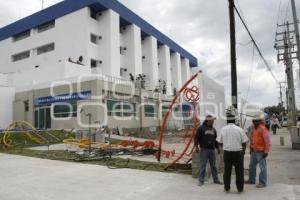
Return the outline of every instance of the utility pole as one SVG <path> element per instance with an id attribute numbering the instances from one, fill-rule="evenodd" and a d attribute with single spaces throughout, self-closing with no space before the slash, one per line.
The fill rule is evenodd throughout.
<path id="1" fill-rule="evenodd" d="M 299 65 L 299 70 L 300 68 L 300 50 L 299 52 L 300 46 L 300 42 L 299 29 L 298 24 L 299 22 L 297 18 L 297 14 L 296 9 L 295 0 L 291 0 L 291 2 L 293 17 L 294 29 L 296 38 L 297 52 L 297 57 Z M 299 74 L 298 75 L 299 77 Z"/>
<path id="2" fill-rule="evenodd" d="M 287 68 L 288 69 L 286 69 L 289 94 L 289 98 L 291 114 L 292 124 L 294 126 L 296 126 L 297 122 L 297 114 L 295 98 L 295 94 L 294 79 L 293 70 L 292 53 L 292 49 L 294 46 L 291 42 L 290 36 L 289 23 L 287 23 L 287 32 L 285 35 L 285 57 L 284 55 L 286 64 Z"/>
<path id="3" fill-rule="evenodd" d="M 229 10 L 230 28 L 230 32 L 231 50 L 231 81 L 232 99 L 232 105 L 237 111 L 238 109 L 238 104 L 237 85 L 237 78 L 236 59 L 236 45 L 235 26 L 235 16 L 234 9 L 235 7 L 234 0 L 228 0 L 229 2 Z"/>
<path id="4" fill-rule="evenodd" d="M 283 27 L 286 29 L 282 32 L 277 32 L 276 34 L 275 47 L 278 51 L 278 62 L 283 61 L 286 67 L 286 72 L 288 89 L 287 93 L 288 97 L 288 117 L 290 121 L 292 126 L 296 126 L 297 120 L 297 112 L 295 100 L 294 78 L 293 71 L 293 64 L 292 60 L 298 58 L 294 56 L 293 55 L 298 52 L 296 52 L 294 48 L 295 44 L 291 41 L 294 39 L 290 34 L 295 32 L 290 30 L 290 24 L 291 23 L 287 22 L 282 25 L 278 25 L 278 29 L 279 27 Z"/>
<path id="5" fill-rule="evenodd" d="M 285 92 L 286 96 L 286 101 L 287 115 L 289 111 L 289 96 L 288 89 L 287 87 Z"/>
<path id="6" fill-rule="evenodd" d="M 285 114 L 285 110 L 283 104 L 283 91 L 282 93 L 284 86 L 283 88 L 283 84 L 287 83 L 285 82 L 279 82 L 280 94 L 280 113 Z"/>

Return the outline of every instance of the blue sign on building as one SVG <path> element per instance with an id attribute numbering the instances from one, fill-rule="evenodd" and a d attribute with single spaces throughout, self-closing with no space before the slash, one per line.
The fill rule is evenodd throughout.
<path id="1" fill-rule="evenodd" d="M 74 101 L 90 99 L 91 95 L 91 91 L 81 91 L 83 92 L 68 94 L 63 94 L 55 96 L 40 97 L 35 99 L 34 100 L 34 105 L 48 105 L 54 103 L 61 102 Z"/>

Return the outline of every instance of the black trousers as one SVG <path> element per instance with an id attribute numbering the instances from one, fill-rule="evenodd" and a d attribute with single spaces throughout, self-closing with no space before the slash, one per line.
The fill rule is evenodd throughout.
<path id="1" fill-rule="evenodd" d="M 224 175 L 223 177 L 225 190 L 230 190 L 231 178 L 232 169 L 233 165 L 235 167 L 236 177 L 236 185 L 239 192 L 243 191 L 244 187 L 244 155 L 242 151 L 240 152 L 236 152 L 224 151 Z"/>

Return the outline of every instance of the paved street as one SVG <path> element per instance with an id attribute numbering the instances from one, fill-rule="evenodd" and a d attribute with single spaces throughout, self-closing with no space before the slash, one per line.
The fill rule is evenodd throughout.
<path id="1" fill-rule="evenodd" d="M 283 128 L 278 135 L 272 137 L 272 151 L 268 161 L 270 183 L 269 187 L 262 189 L 257 189 L 253 186 L 246 185 L 244 194 L 237 194 L 234 185 L 230 194 L 224 194 L 222 186 L 217 186 L 208 181 L 202 188 L 197 186 L 197 180 L 193 179 L 189 176 L 169 173 L 163 173 L 124 169 L 112 170 L 102 166 L 55 161 L 2 154 L 0 154 L 0 178 L 1 182 L 0 193 L 0 200 L 83 200 L 81 199 L 92 200 L 96 199 L 115 200 L 121 199 L 126 200 L 144 199 L 149 200 L 157 199 L 172 200 L 176 199 L 203 200 L 250 199 L 257 199 L 262 200 L 266 199 L 279 200 L 300 200 L 300 151 L 292 151 L 290 147 L 290 143 L 288 134 Z M 286 146 L 282 147 L 279 146 L 280 136 L 285 136 Z"/>

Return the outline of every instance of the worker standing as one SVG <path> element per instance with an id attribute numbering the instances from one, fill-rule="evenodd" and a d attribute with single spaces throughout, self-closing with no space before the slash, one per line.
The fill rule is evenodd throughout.
<path id="1" fill-rule="evenodd" d="M 274 113 L 271 119 L 271 128 L 274 136 L 275 134 L 276 136 L 277 130 L 280 126 L 279 120 L 278 119 L 276 115 Z"/>
<path id="2" fill-rule="evenodd" d="M 215 154 L 216 148 L 220 154 L 220 150 L 218 144 L 216 140 L 217 136 L 217 132 L 215 128 L 213 126 L 215 118 L 210 115 L 207 115 L 205 120 L 201 126 L 197 129 L 197 132 L 195 138 L 195 143 L 196 151 L 199 152 L 199 144 L 201 149 L 200 154 L 200 167 L 199 180 L 199 184 L 197 185 L 202 186 L 204 183 L 204 181 L 206 173 L 206 169 L 207 161 L 209 161 L 213 178 L 215 184 L 222 184 L 219 180 L 217 171 L 216 166 L 216 152 Z"/>
<path id="3" fill-rule="evenodd" d="M 253 119 L 253 123 L 254 127 L 253 127 L 250 139 L 250 155 L 251 153 L 249 168 L 249 180 L 245 183 L 250 184 L 256 184 L 256 169 L 258 164 L 260 168 L 259 180 L 259 184 L 255 186 L 258 188 L 263 188 L 267 186 L 267 164 L 266 159 L 268 156 L 270 149 L 270 143 L 269 132 L 265 126 L 263 121 L 265 117 L 261 116 L 255 116 Z"/>
<path id="4" fill-rule="evenodd" d="M 236 185 L 239 193 L 243 192 L 244 188 L 244 158 L 246 147 L 246 143 L 248 142 L 248 138 L 246 134 L 243 129 L 235 125 L 235 115 L 227 115 L 227 126 L 223 127 L 220 133 L 217 138 L 217 140 L 223 148 L 224 152 L 224 177 L 223 175 L 224 182 L 224 186 L 225 192 L 230 192 L 231 177 L 232 167 L 235 166 L 236 178 Z"/>

